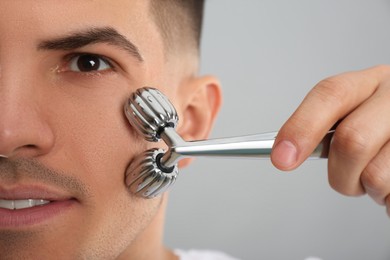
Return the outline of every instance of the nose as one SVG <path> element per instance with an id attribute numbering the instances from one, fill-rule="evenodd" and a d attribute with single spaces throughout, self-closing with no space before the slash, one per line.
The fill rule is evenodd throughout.
<path id="1" fill-rule="evenodd" d="M 52 147 L 54 143 L 54 134 L 48 122 L 47 114 L 45 111 L 45 99 L 41 88 L 35 87 L 38 85 L 23 77 L 23 72 L 16 75 L 6 75 L 4 69 L 0 79 L 0 156 L 9 158 L 20 157 L 34 157 L 42 155 L 48 152 Z"/>

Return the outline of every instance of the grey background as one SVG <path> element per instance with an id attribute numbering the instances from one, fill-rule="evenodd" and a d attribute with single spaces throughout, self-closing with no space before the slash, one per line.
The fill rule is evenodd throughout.
<path id="1" fill-rule="evenodd" d="M 298 0 L 246 0 L 242 1 L 224 0 L 208 0 L 204 25 L 202 60 L 202 73 L 216 74 L 222 82 L 224 94 L 224 104 L 212 136 L 219 137 L 264 132 L 277 130 L 295 109 L 309 90 L 321 79 L 340 72 L 365 68 L 377 64 L 389 63 L 390 37 L 390 2 L 386 0 Z M 165 239 L 168 246 L 182 249 L 201 248 L 221 250 L 242 259 L 303 259 L 310 256 L 318 256 L 324 260 L 365 259 L 390 259 L 390 221 L 383 207 L 376 205 L 369 197 L 350 198 L 339 195 L 329 187 L 327 180 L 326 161 L 308 161 L 295 172 L 283 173 L 275 169 L 269 161 L 247 160 L 198 159 L 188 168 L 181 171 L 181 175 L 170 196 Z"/>

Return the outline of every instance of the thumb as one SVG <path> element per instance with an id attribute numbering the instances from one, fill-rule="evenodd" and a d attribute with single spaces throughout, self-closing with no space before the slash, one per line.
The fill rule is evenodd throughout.
<path id="1" fill-rule="evenodd" d="M 377 75 L 378 73 L 376 69 L 369 69 L 365 71 L 345 73 L 324 80 L 320 82 L 311 90 L 297 109 L 282 127 L 279 132 L 274 144 L 273 150 L 271 154 L 271 159 L 274 166 L 281 170 L 292 170 L 296 168 L 307 159 L 331 127 L 342 118 L 346 116 L 368 98 L 376 89 L 378 85 Z"/>

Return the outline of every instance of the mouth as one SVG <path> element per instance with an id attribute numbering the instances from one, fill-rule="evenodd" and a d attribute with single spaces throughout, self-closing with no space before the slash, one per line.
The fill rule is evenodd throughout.
<path id="1" fill-rule="evenodd" d="M 0 229 L 13 229 L 26 228 L 46 223 L 64 216 L 69 210 L 75 207 L 78 201 L 72 197 L 59 191 L 54 191 L 49 188 L 34 186 L 21 186 L 11 189 L 7 189 L 0 187 Z"/>

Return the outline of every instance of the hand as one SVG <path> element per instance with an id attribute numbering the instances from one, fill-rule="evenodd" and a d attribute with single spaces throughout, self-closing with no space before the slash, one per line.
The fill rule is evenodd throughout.
<path id="1" fill-rule="evenodd" d="M 388 215 L 390 216 L 390 72 L 390 66 L 381 65 L 370 69 L 342 74 L 328 78 L 320 82 L 312 89 L 298 108 L 281 129 L 276 139 L 271 158 L 274 165 L 281 170 L 291 170 L 297 168 L 311 153 L 328 130 L 339 121 L 330 149 L 328 163 L 328 175 L 330 185 L 337 191 L 345 195 L 356 196 L 366 193 L 378 203 L 386 206 Z"/>

